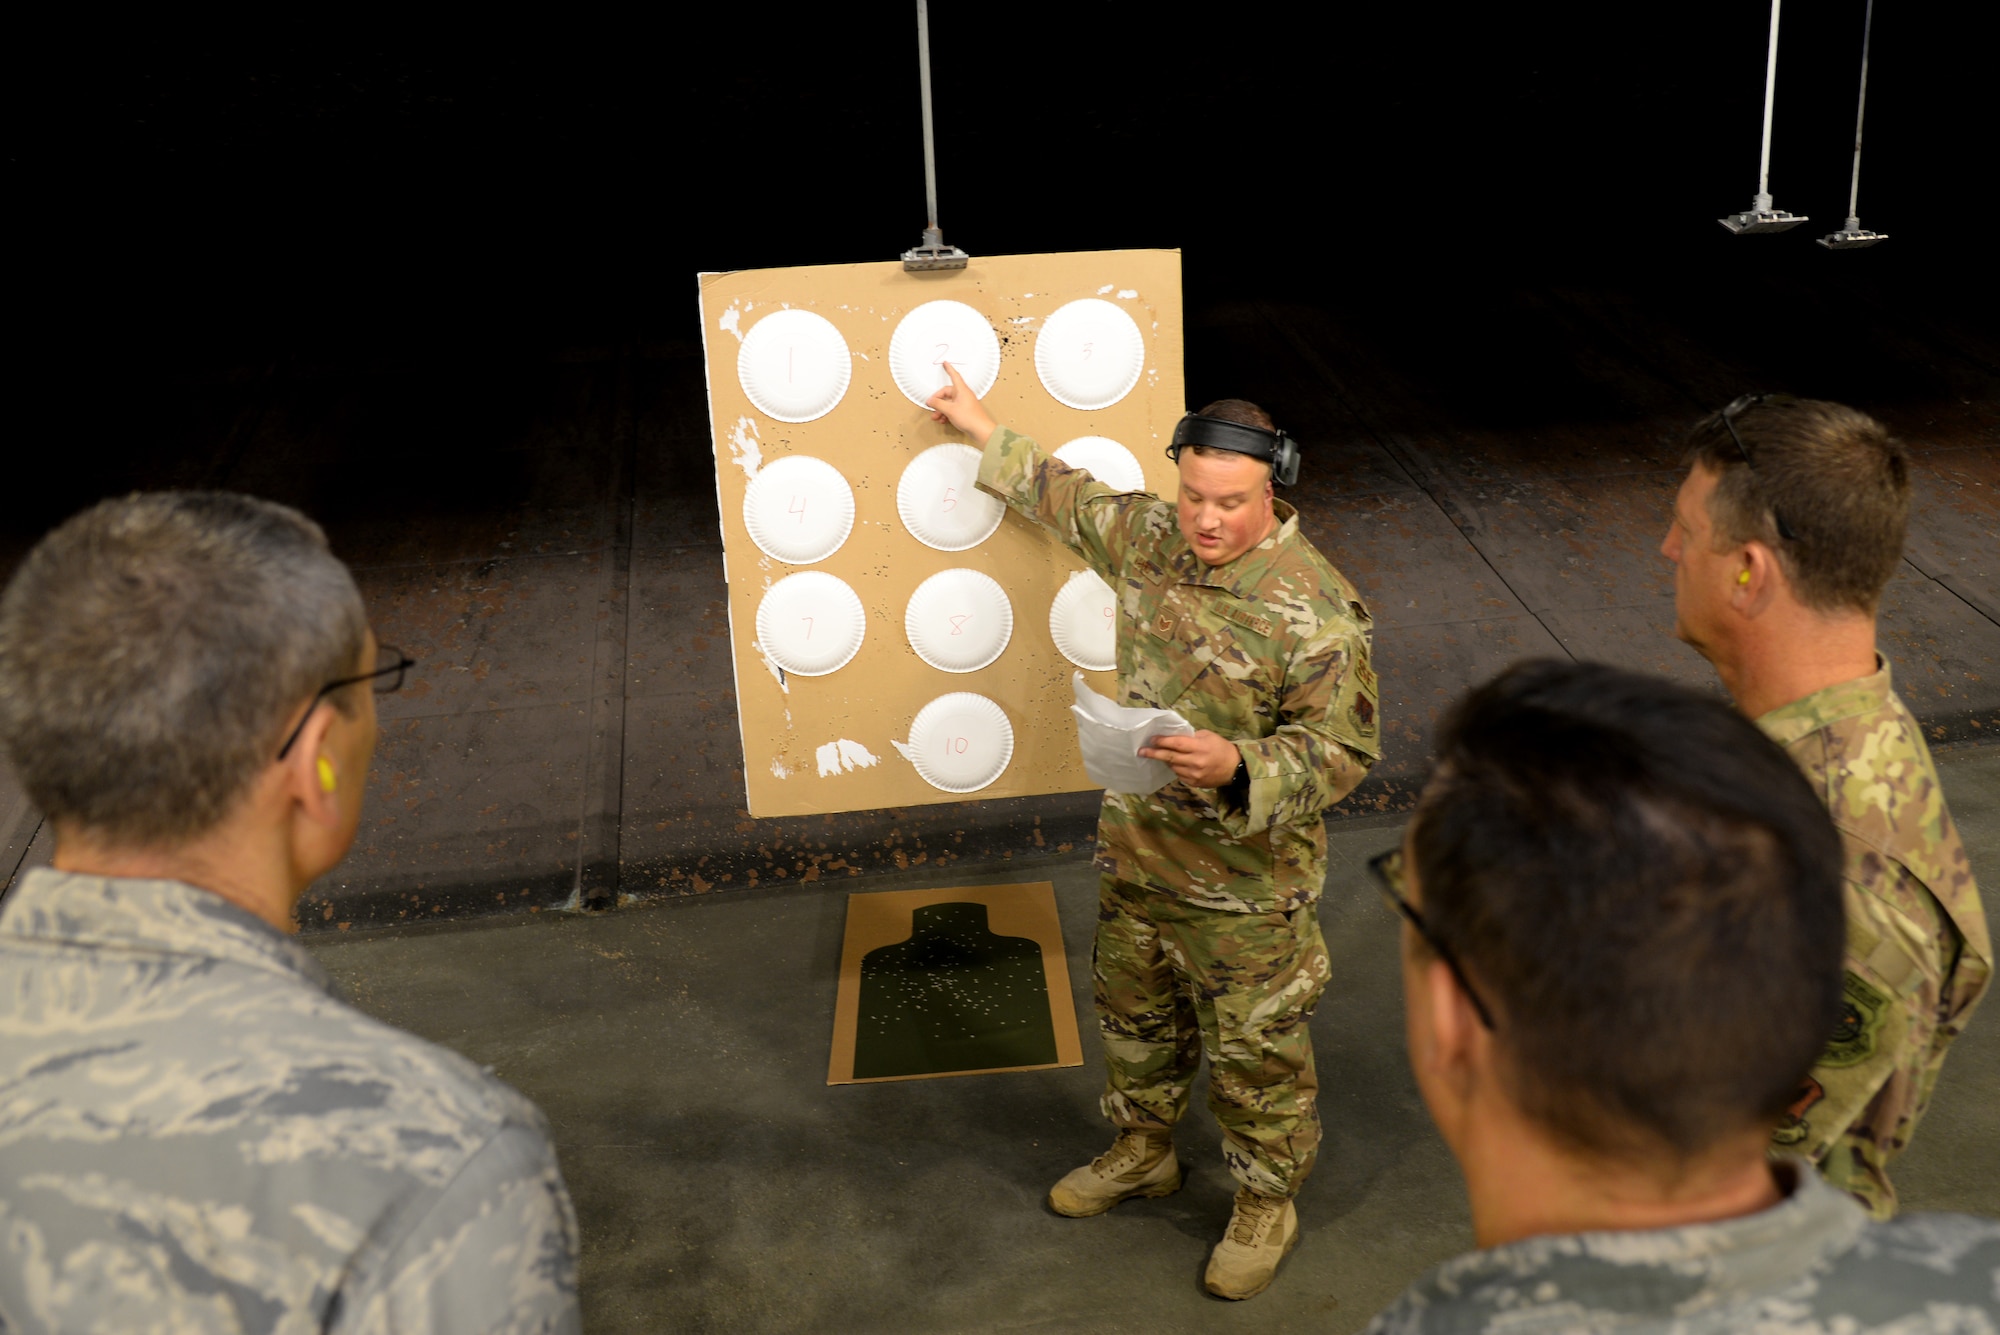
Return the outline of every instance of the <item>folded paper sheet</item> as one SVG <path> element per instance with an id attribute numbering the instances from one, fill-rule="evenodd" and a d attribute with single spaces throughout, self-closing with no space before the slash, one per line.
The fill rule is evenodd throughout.
<path id="1" fill-rule="evenodd" d="M 1196 730 L 1174 710 L 1122 707 L 1090 688 L 1080 672 L 1072 677 L 1075 700 L 1071 710 L 1077 721 L 1079 747 L 1088 776 L 1111 793 L 1152 794 L 1175 778 L 1172 769 L 1163 761 L 1139 757 L 1138 751 L 1157 736 L 1191 736 Z"/>

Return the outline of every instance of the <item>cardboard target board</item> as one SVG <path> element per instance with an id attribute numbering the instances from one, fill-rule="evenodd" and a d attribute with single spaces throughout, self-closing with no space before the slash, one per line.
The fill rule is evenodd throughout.
<path id="1" fill-rule="evenodd" d="M 1112 484 L 1172 496 L 1175 474 L 1163 451 L 1184 408 L 1179 254 L 1170 250 L 975 258 L 964 271 L 907 273 L 898 261 L 701 275 L 702 318 L 748 812 L 760 818 L 1089 789 L 1069 716 L 1071 673 L 1083 669 L 1097 691 L 1112 692 L 1110 592 L 1049 534 L 972 486 L 978 450 L 919 405 L 943 380 L 942 361 L 956 365 L 1000 421 Z"/>

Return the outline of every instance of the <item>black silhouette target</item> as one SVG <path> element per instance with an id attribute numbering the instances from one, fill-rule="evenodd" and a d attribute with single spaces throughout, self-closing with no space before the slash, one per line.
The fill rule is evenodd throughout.
<path id="1" fill-rule="evenodd" d="M 986 904 L 949 901 L 915 908 L 909 939 L 868 951 L 861 963 L 853 1078 L 864 1079 L 1057 1064 L 1059 1058 L 1040 944 L 1030 938 L 995 935 L 989 928 Z"/>

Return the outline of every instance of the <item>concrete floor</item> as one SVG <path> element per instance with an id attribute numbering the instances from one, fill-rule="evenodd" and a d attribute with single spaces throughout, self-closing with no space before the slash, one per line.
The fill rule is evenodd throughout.
<path id="1" fill-rule="evenodd" d="M 1087 1060 L 1081 1069 L 840 1087 L 824 1084 L 846 895 L 829 883 L 684 900 L 608 914 L 313 938 L 311 945 L 361 1007 L 490 1064 L 548 1111 L 582 1225 L 584 1306 L 591 1331 L 964 1331 L 1355 1330 L 1425 1268 L 1471 1244 L 1459 1177 L 1421 1107 L 1403 1061 L 1394 923 L 1364 879 L 1364 859 L 1400 838 L 1399 816 L 1336 821 L 1323 921 L 1336 975 L 1315 1020 L 1327 1146 L 1299 1205 L 1306 1236 L 1273 1289 L 1246 1305 L 1211 1300 L 1199 1289 L 1200 1268 L 1228 1213 L 1231 1188 L 1205 1111 L 1179 1137 L 1191 1177 L 1182 1193 L 1083 1222 L 1055 1217 L 1042 1202 L 1048 1184 L 1108 1141 L 1094 1107 L 1100 1082 L 1087 972 L 1095 877 L 1081 860 L 1010 874 L 866 878 L 849 889 L 1052 878 L 1062 910 Z M 2000 1210 L 2000 1012 L 1989 1013 L 1959 1042 L 1920 1135 L 1895 1174 L 1911 1209 Z M 2000 880 L 2000 746 L 1940 752 L 1940 769 L 1990 903 Z"/>

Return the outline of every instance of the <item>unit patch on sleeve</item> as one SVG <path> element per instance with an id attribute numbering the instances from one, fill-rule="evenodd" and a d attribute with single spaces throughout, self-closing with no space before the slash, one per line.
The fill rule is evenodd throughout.
<path id="1" fill-rule="evenodd" d="M 1824 1067 L 1841 1068 L 1860 1064 L 1873 1054 L 1877 1036 L 1889 1014 L 1890 998 L 1851 970 L 1844 976 L 1842 1013 L 1828 1046 L 1818 1064 Z"/>

